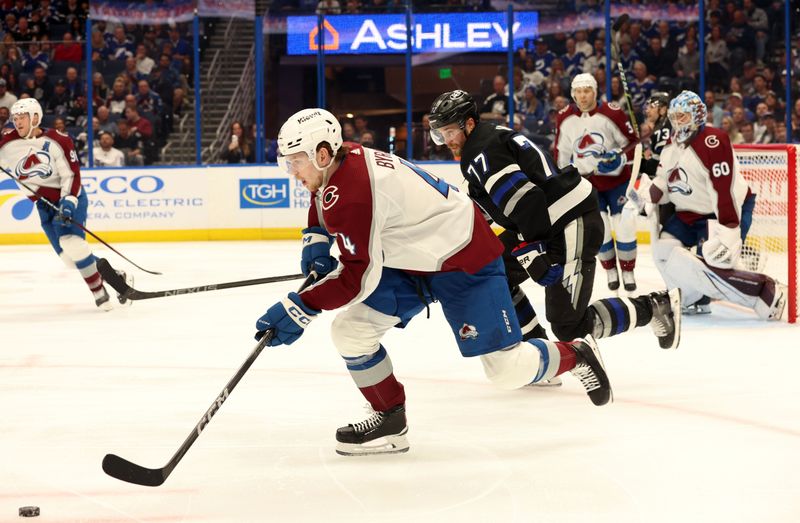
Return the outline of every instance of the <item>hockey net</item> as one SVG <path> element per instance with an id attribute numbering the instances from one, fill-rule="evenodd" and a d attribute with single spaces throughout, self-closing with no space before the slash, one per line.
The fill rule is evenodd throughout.
<path id="1" fill-rule="evenodd" d="M 800 170 L 800 145 L 770 144 L 766 145 L 736 145 L 734 148 L 741 172 L 747 180 L 756 197 L 753 219 L 742 253 L 742 261 L 747 269 L 765 273 L 788 286 L 787 309 L 787 318 L 790 323 L 796 323 L 798 308 L 798 275 L 797 271 L 798 249 L 798 174 Z"/>

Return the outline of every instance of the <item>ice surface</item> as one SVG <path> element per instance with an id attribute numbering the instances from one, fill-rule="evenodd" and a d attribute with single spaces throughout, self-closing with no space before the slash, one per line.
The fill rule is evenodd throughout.
<path id="1" fill-rule="evenodd" d="M 384 340 L 399 379 L 406 385 L 411 451 L 399 456 L 346 458 L 334 454 L 336 427 L 364 419 L 363 402 L 327 336 L 334 312 L 325 312 L 293 347 L 266 349 L 165 484 L 156 488 L 133 486 L 108 477 L 101 469 L 102 457 L 110 451 L 147 467 L 163 467 L 252 349 L 255 319 L 300 282 L 292 282 L 141 301 L 128 308 L 99 312 L 78 273 L 65 269 L 47 246 L 4 246 L 0 248 L 0 393 L 4 407 L 0 425 L 0 522 L 18 521 L 18 506 L 40 505 L 40 522 L 262 522 L 444 521 L 509 522 L 795 522 L 800 520 L 800 384 L 800 330 L 786 323 L 764 323 L 742 308 L 714 303 L 712 316 L 685 318 L 681 348 L 662 352 L 649 328 L 599 342 L 616 395 L 612 406 L 593 407 L 575 378 L 566 375 L 563 387 L 500 392 L 484 378 L 479 360 L 461 358 L 438 306 L 433 306 L 431 320 L 419 315 L 405 331 L 391 331 Z M 160 278 L 135 271 L 137 289 L 156 290 L 298 272 L 298 242 L 123 243 L 115 246 L 143 266 L 164 272 Z M 642 291 L 656 290 L 660 281 L 644 247 L 636 274 Z M 525 287 L 540 312 L 543 293 L 533 284 Z M 608 296 L 603 273 L 598 274 L 594 297 Z M 97 247 L 118 268 L 130 269 L 117 257 Z"/>

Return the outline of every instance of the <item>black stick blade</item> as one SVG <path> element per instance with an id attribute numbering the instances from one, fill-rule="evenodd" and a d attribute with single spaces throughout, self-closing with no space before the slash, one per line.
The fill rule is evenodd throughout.
<path id="1" fill-rule="evenodd" d="M 630 17 L 627 13 L 624 13 L 618 17 L 614 23 L 612 27 L 613 32 L 618 32 L 622 26 L 623 24 L 627 23 Z"/>
<path id="2" fill-rule="evenodd" d="M 167 475 L 163 469 L 150 469 L 142 467 L 116 455 L 112 454 L 108 454 L 103 458 L 102 467 L 104 472 L 110 476 L 123 481 L 144 486 L 156 487 L 162 485 L 166 479 Z"/>
<path id="3" fill-rule="evenodd" d="M 124 297 L 128 297 L 127 295 L 131 292 L 131 288 L 126 282 L 124 278 L 117 273 L 105 258 L 98 258 L 96 262 L 97 268 L 105 281 L 107 283 L 117 292 Z"/>

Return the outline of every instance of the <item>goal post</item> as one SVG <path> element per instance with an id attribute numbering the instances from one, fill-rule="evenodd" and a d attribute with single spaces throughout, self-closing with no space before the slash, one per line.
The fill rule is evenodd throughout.
<path id="1" fill-rule="evenodd" d="M 756 203 L 753 215 L 753 222 L 743 249 L 742 259 L 748 269 L 766 273 L 788 287 L 787 306 L 787 318 L 790 323 L 796 323 L 798 310 L 798 179 L 800 155 L 800 145 L 788 144 L 742 144 L 733 146 L 740 172 L 745 178 L 756 196 Z"/>

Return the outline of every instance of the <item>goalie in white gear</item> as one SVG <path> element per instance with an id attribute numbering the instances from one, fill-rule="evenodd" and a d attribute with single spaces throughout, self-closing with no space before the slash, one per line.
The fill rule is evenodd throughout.
<path id="1" fill-rule="evenodd" d="M 604 238 L 598 257 L 607 275 L 609 288 L 615 291 L 619 286 L 618 259 L 625 291 L 636 291 L 634 272 L 637 250 L 635 221 L 621 220 L 623 206 L 627 202 L 625 193 L 631 174 L 631 168 L 628 164 L 633 156 L 633 145 L 638 141 L 633 128 L 624 111 L 615 103 L 597 103 L 597 82 L 591 74 L 583 73 L 577 75 L 572 82 L 572 98 L 576 102 L 558 112 L 555 152 L 558 167 L 562 168 L 572 163 L 582 175 L 586 176 L 597 191 L 600 209 L 605 228 Z"/>
<path id="2" fill-rule="evenodd" d="M 706 107 L 698 95 L 684 90 L 670 104 L 668 115 L 673 128 L 673 136 L 662 152 L 656 176 L 644 197 L 657 204 L 671 202 L 675 205 L 676 212 L 665 224 L 653 248 L 656 264 L 669 288 L 681 288 L 683 305 L 703 312 L 706 307 L 704 297 L 729 301 L 752 308 L 763 319 L 780 319 L 785 303 L 783 288 L 769 276 L 737 269 L 741 248 L 752 220 L 755 198 L 742 175 L 726 132 L 705 126 Z M 697 248 L 697 256 L 688 250 Z"/>
<path id="3" fill-rule="evenodd" d="M 0 164 L 6 172 L 35 192 L 28 197 L 35 202 L 42 228 L 53 248 L 67 266 L 78 270 L 92 293 L 97 307 L 108 311 L 111 307 L 109 296 L 103 285 L 103 280 L 97 269 L 94 257 L 85 238 L 85 233 L 77 224 L 84 225 L 87 217 L 88 199 L 81 185 L 79 161 L 70 137 L 53 129 L 41 129 L 42 109 L 36 98 L 25 98 L 14 103 L 10 111 L 14 129 L 2 135 L 0 142 Z M 58 211 L 46 202 L 56 207 Z"/>

